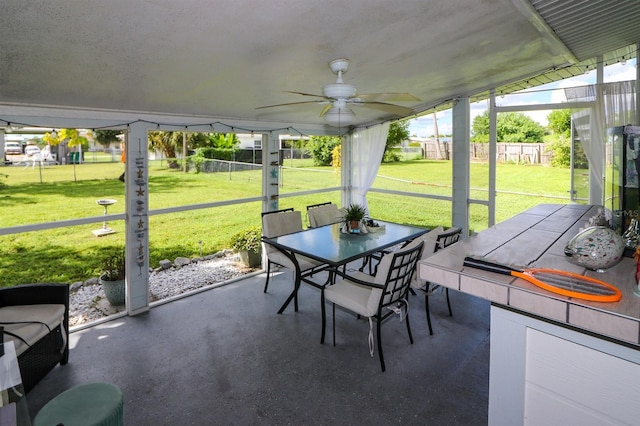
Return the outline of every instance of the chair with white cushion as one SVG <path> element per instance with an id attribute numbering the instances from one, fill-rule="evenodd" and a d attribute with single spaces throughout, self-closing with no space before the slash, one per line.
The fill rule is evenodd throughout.
<path id="1" fill-rule="evenodd" d="M 263 243 L 263 248 L 267 258 L 267 276 L 264 289 L 265 294 L 267 292 L 272 265 L 275 264 L 294 271 L 295 277 L 294 285 L 297 288 L 307 275 L 309 276 L 326 266 L 320 262 L 310 258 L 300 255 L 296 255 L 281 250 L 267 243 Z M 302 224 L 301 213 L 290 208 L 275 211 L 262 213 L 263 237 L 271 238 L 302 231 Z M 298 311 L 297 291 L 294 300 L 295 311 Z M 318 287 L 319 285 L 313 284 Z"/>
<path id="2" fill-rule="evenodd" d="M 440 227 L 424 236 L 429 236 L 428 248 L 426 241 L 421 260 L 423 260 L 434 254 L 434 253 L 459 241 L 461 234 L 461 228 L 457 227 L 453 227 L 445 230 Z M 425 295 L 425 308 L 430 336 L 433 334 L 429 306 L 429 297 L 435 294 L 435 292 L 444 288 L 439 285 L 431 282 L 419 279 L 416 272 L 412 282 L 411 287 L 422 291 Z M 449 289 L 444 287 L 449 314 L 452 317 L 452 311 L 449 296 Z M 434 238 L 433 231 L 438 231 Z"/>
<path id="3" fill-rule="evenodd" d="M 307 206 L 307 211 L 310 227 L 313 228 L 341 222 L 344 218 L 344 212 L 340 209 L 338 209 L 337 205 L 330 202 L 329 202 Z"/>
<path id="4" fill-rule="evenodd" d="M 360 315 L 369 319 L 369 346 L 372 357 L 374 352 L 373 321 L 377 323 L 377 344 L 381 368 L 385 372 L 385 366 L 381 342 L 381 322 L 395 314 L 399 314 L 401 320 L 405 321 L 410 342 L 413 344 L 410 326 L 407 297 L 410 283 L 423 247 L 423 242 L 418 242 L 412 248 L 399 250 L 383 256 L 375 277 L 359 272 L 353 272 L 351 276 L 339 271 L 333 271 L 337 276 L 342 277 L 333 284 L 323 289 L 321 301 L 322 319 L 322 328 L 321 343 L 324 343 L 326 323 L 325 300 L 332 302 L 333 330 L 333 343 L 335 347 L 335 304 Z"/>

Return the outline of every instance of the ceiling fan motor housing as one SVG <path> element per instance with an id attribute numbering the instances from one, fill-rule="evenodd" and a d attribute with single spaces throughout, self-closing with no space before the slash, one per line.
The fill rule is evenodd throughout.
<path id="1" fill-rule="evenodd" d="M 335 99 L 348 99 L 356 95 L 356 88 L 352 85 L 344 83 L 335 83 L 323 86 L 323 93 L 325 97 Z"/>

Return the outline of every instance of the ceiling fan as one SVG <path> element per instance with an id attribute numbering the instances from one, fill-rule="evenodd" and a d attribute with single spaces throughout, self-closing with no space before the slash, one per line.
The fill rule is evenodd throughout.
<path id="1" fill-rule="evenodd" d="M 333 73 L 337 75 L 336 83 L 324 85 L 322 95 L 293 91 L 285 92 L 306 96 L 316 97 L 321 99 L 309 101 L 287 103 L 258 107 L 258 109 L 277 107 L 291 105 L 316 103 L 317 104 L 326 104 L 320 114 L 328 124 L 337 127 L 351 125 L 356 114 L 348 107 L 353 106 L 360 106 L 380 110 L 400 116 L 410 115 L 414 110 L 407 107 L 388 103 L 388 101 L 395 102 L 420 102 L 418 98 L 408 93 L 380 93 L 358 94 L 354 86 L 343 82 L 343 75 L 347 72 L 349 65 L 349 59 L 337 59 L 330 62 L 329 66 Z"/>

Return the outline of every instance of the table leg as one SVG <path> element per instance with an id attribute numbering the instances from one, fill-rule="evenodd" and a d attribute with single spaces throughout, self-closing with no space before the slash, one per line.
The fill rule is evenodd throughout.
<path id="1" fill-rule="evenodd" d="M 301 274 L 298 263 L 294 260 L 295 268 L 295 279 L 294 288 L 292 292 L 285 301 L 279 310 L 277 314 L 282 314 L 284 310 L 285 310 L 293 298 L 294 302 L 294 308 L 295 312 L 298 312 L 298 290 L 300 286 L 301 282 Z"/>
<path id="2" fill-rule="evenodd" d="M 324 290 L 324 286 L 321 290 L 321 305 L 322 321 L 321 342 L 319 343 L 323 344 L 325 339 L 326 321 L 326 310 L 325 303 Z"/>

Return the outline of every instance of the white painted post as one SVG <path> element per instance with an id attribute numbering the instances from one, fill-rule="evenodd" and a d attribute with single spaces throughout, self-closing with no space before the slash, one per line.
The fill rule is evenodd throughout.
<path id="1" fill-rule="evenodd" d="M 126 306 L 128 314 L 132 316 L 149 311 L 149 235 L 148 200 L 148 149 L 147 124 L 139 121 L 130 125 L 128 130 L 125 134 L 125 148 L 126 152 L 125 169 L 125 190 L 126 212 L 125 226 L 126 230 Z"/>
<path id="2" fill-rule="evenodd" d="M 263 193 L 264 198 L 262 211 L 271 211 L 279 209 L 279 181 L 281 170 L 280 164 L 279 141 L 279 133 L 274 132 L 262 135 L 262 155 Z"/>
<path id="3" fill-rule="evenodd" d="M 490 96 L 489 125 L 490 136 L 489 141 L 489 161 L 488 210 L 488 226 L 491 227 L 495 224 L 495 205 L 496 187 L 497 139 L 497 115 L 495 99 L 495 91 L 491 90 Z"/>
<path id="4" fill-rule="evenodd" d="M 341 137 L 341 186 L 342 184 L 341 199 L 342 207 L 347 207 L 351 201 L 351 193 L 352 181 L 351 177 L 353 168 L 352 165 L 352 155 L 351 144 L 352 133 L 348 133 Z"/>
<path id="5" fill-rule="evenodd" d="M 453 189 L 452 212 L 452 225 L 462 228 L 462 236 L 467 236 L 469 232 L 469 208 L 470 164 L 470 113 L 469 98 L 458 98 L 454 103 L 452 111 L 452 133 L 453 155 Z"/>

